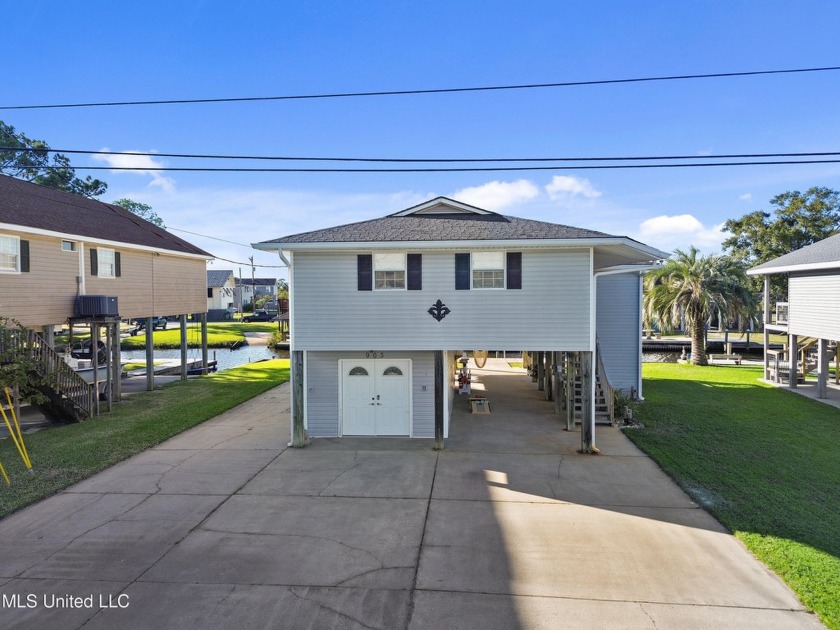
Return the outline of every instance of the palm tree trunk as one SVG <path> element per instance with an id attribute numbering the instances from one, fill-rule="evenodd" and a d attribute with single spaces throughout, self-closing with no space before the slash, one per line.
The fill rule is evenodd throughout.
<path id="1" fill-rule="evenodd" d="M 707 356 L 705 351 L 706 347 L 705 331 L 705 327 L 703 323 L 695 323 L 692 328 L 691 333 L 691 364 L 695 365 L 708 366 Z"/>

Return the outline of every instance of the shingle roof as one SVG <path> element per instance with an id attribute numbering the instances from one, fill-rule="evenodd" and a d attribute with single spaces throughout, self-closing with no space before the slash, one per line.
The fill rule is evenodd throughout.
<path id="1" fill-rule="evenodd" d="M 817 265 L 823 268 L 840 267 L 840 233 L 774 259 L 750 269 L 748 273 L 752 275 L 771 273 L 775 270 L 787 270 L 791 267 L 807 267 Z"/>
<path id="2" fill-rule="evenodd" d="M 492 213 L 482 214 L 453 213 L 403 216 L 391 216 L 283 237 L 263 243 L 303 243 L 447 241 L 471 240 L 568 239 L 603 238 L 612 236 L 605 233 L 562 225 Z"/>
<path id="3" fill-rule="evenodd" d="M 215 288 L 224 286 L 233 274 L 233 270 L 207 270 L 207 286 L 210 288 Z"/>
<path id="4" fill-rule="evenodd" d="M 132 245 L 136 245 L 183 253 L 212 257 L 209 253 L 122 208 L 79 195 L 57 190 L 23 181 L 9 176 L 0 175 L 0 223 L 45 230 L 70 235 L 99 239 Z"/>

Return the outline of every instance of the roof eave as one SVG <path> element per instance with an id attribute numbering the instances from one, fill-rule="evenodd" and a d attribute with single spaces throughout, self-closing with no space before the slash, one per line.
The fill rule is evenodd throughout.
<path id="1" fill-rule="evenodd" d="M 555 239 L 519 239 L 483 240 L 479 239 L 428 241 L 377 241 L 305 242 L 262 242 L 252 243 L 253 248 L 263 251 L 371 250 L 408 249 L 511 248 L 578 248 L 621 245 L 649 255 L 651 260 L 659 260 L 668 258 L 670 254 L 638 242 L 627 237 L 583 237 L 579 238 Z"/>
<path id="2" fill-rule="evenodd" d="M 782 273 L 816 271 L 820 271 L 836 269 L 840 269 L 840 261 L 825 261 L 827 262 L 795 264 L 766 267 L 760 266 L 747 270 L 747 275 L 751 276 L 768 275 Z"/>
<path id="3" fill-rule="evenodd" d="M 122 241 L 117 241 L 77 234 L 59 232 L 17 224 L 0 223 L 0 230 L 5 230 L 41 236 L 45 236 L 94 244 L 104 245 L 110 247 L 125 249 L 133 249 L 143 251 L 189 257 L 210 260 L 216 257 L 206 252 L 202 253 L 144 245 Z"/>

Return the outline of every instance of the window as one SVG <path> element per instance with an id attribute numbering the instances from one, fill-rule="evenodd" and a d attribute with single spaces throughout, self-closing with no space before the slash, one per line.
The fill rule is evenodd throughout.
<path id="1" fill-rule="evenodd" d="M 398 367 L 392 366 L 385 369 L 382 376 L 402 376 L 403 373 Z"/>
<path id="2" fill-rule="evenodd" d="M 348 376 L 368 376 L 369 374 L 367 370 L 362 367 L 358 366 L 351 369 Z"/>
<path id="3" fill-rule="evenodd" d="M 18 272 L 20 260 L 20 239 L 16 237 L 10 236 L 0 235 L 0 271 L 5 272 Z"/>
<path id="4" fill-rule="evenodd" d="M 213 289 L 212 287 L 208 287 L 207 290 L 207 298 L 213 298 Z"/>
<path id="5" fill-rule="evenodd" d="M 503 252 L 476 252 L 472 254 L 472 287 L 476 289 L 491 288 L 505 288 L 505 256 Z"/>
<path id="6" fill-rule="evenodd" d="M 120 253 L 112 249 L 104 248 L 90 248 L 90 257 L 91 275 L 101 277 L 121 277 L 121 272 Z"/>
<path id="7" fill-rule="evenodd" d="M 517 290 L 522 288 L 522 252 L 489 252 L 455 253 L 455 290 L 484 289 L 502 289 Z"/>
<path id="8" fill-rule="evenodd" d="M 98 277 L 116 277 L 115 260 L 115 254 L 114 250 L 102 248 L 98 248 Z"/>
<path id="9" fill-rule="evenodd" d="M 416 253 L 394 253 L 361 254 L 357 255 L 357 287 L 359 291 L 405 289 L 411 291 L 422 291 L 422 254 Z"/>
<path id="10" fill-rule="evenodd" d="M 373 255 L 374 277 L 374 289 L 379 290 L 406 289 L 405 279 L 406 275 L 406 259 L 404 253 L 377 253 Z"/>
<path id="11" fill-rule="evenodd" d="M 76 243 L 72 241 L 64 240 L 61 243 L 61 247 L 62 251 L 67 251 L 71 252 L 76 251 Z"/>

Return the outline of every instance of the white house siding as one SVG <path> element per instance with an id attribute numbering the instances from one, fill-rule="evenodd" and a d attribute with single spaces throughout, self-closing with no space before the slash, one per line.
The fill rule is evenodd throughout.
<path id="1" fill-rule="evenodd" d="M 357 254 L 366 252 L 294 252 L 292 276 L 293 298 L 294 345 L 296 350 L 351 350 L 366 348 L 372 351 L 453 349 L 524 349 L 587 350 L 589 342 L 590 249 L 558 250 L 522 250 L 522 289 L 455 290 L 455 251 L 446 251 L 422 252 L 422 291 L 357 291 Z M 451 311 L 442 321 L 436 321 L 427 311 L 439 298 Z"/>
<path id="2" fill-rule="evenodd" d="M 603 364 L 611 385 L 626 392 L 638 386 L 640 361 L 639 354 L 639 341 L 641 333 L 639 322 L 640 305 L 639 278 L 637 272 L 600 276 L 597 281 L 597 331 Z"/>
<path id="3" fill-rule="evenodd" d="M 334 437 L 339 435 L 339 359 L 365 359 L 370 357 L 367 351 L 355 351 L 353 352 L 307 352 L 305 360 L 306 374 L 306 427 L 311 437 Z M 412 437 L 434 437 L 434 354 L 430 352 L 404 351 L 389 350 L 381 357 L 378 353 L 376 358 L 410 359 L 412 363 Z"/>
<path id="4" fill-rule="evenodd" d="M 792 334 L 834 340 L 840 339 L 840 289 L 840 275 L 836 272 L 827 272 L 804 275 L 791 275 L 789 279 L 788 299 L 789 305 L 789 329 Z"/>

